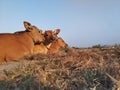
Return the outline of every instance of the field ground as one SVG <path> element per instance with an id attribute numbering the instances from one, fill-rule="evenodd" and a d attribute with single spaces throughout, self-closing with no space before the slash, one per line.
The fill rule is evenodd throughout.
<path id="1" fill-rule="evenodd" d="M 113 46 L 109 47 L 99 48 L 85 48 L 87 49 L 79 48 L 69 48 L 63 49 L 59 52 L 56 54 L 47 55 L 39 54 L 31 56 L 17 62 L 11 62 L 4 64 L 0 65 L 0 90 L 117 90 L 117 88 L 120 88 L 120 46 L 111 47 Z"/>

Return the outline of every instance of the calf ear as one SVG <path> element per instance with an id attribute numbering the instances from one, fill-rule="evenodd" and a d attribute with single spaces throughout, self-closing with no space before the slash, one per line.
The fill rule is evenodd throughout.
<path id="1" fill-rule="evenodd" d="M 60 29 L 56 29 L 53 33 L 57 35 L 58 34 L 60 33 Z"/>
<path id="2" fill-rule="evenodd" d="M 24 27 L 25 27 L 27 31 L 31 31 L 32 29 L 32 25 L 28 22 L 24 21 Z"/>

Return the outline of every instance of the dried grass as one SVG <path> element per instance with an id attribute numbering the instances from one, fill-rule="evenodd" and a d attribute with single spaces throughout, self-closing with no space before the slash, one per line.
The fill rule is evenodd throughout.
<path id="1" fill-rule="evenodd" d="M 116 48 L 108 47 L 106 48 L 101 48 L 81 49 L 78 48 L 76 49 L 71 48 L 65 49 L 55 54 L 46 55 L 42 54 L 40 54 L 34 55 L 30 57 L 24 62 L 19 64 L 17 68 L 9 70 L 4 70 L 4 73 L 1 73 L 0 78 L 0 90 L 86 90 L 84 89 L 91 90 L 106 90 L 110 89 L 111 90 L 119 88 L 117 84 L 113 82 L 113 80 L 107 75 L 105 74 L 107 73 L 116 80 L 120 81 L 120 47 L 114 47 Z"/>

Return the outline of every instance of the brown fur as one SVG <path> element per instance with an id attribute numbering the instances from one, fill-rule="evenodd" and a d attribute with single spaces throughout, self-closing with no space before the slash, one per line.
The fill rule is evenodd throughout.
<path id="1" fill-rule="evenodd" d="M 34 51 L 33 49 L 34 54 L 42 53 L 43 54 L 48 54 L 46 53 L 50 54 L 58 52 L 61 47 L 64 48 L 67 46 L 67 45 L 62 38 L 60 38 L 57 36 L 60 31 L 59 29 L 54 30 L 56 31 L 49 30 L 45 31 L 44 35 L 45 39 L 44 43 L 38 44 L 37 43 L 34 47 Z"/>
<path id="2" fill-rule="evenodd" d="M 48 45 L 58 37 L 57 35 L 59 34 L 60 30 L 61 29 L 56 29 L 55 31 L 49 30 L 45 31 L 44 35 L 45 39 L 44 45 L 45 43 L 46 47 Z"/>
<path id="3" fill-rule="evenodd" d="M 35 54 L 42 53 L 43 54 L 47 54 L 48 50 L 48 48 L 42 43 L 38 44 L 37 43 L 34 47 L 33 52 Z"/>
<path id="4" fill-rule="evenodd" d="M 53 41 L 48 45 L 46 47 L 43 43 L 35 45 L 33 51 L 34 54 L 42 53 L 43 54 L 50 54 L 57 53 L 58 52 L 60 48 L 64 48 L 68 46 L 64 41 L 62 38 L 57 38 L 57 39 Z"/>
<path id="5" fill-rule="evenodd" d="M 7 61 L 17 60 L 25 56 L 27 56 L 33 54 L 33 48 L 35 43 L 43 42 L 44 41 L 44 37 L 41 35 L 41 31 L 39 31 L 39 29 L 37 27 L 33 26 L 29 23 L 28 22 L 24 22 L 24 26 L 26 29 L 27 30 L 20 32 L 22 33 L 14 33 L 12 34 L 8 33 L 4 34 L 6 33 L 2 34 L 1 32 L 0 37 L 0 62 Z"/>
<path id="6" fill-rule="evenodd" d="M 44 35 L 45 39 L 44 43 L 36 44 L 34 47 L 34 51 L 33 49 L 34 54 L 42 53 L 43 54 L 47 54 L 48 50 L 47 46 L 48 48 L 48 44 L 49 46 L 51 42 L 55 40 L 58 36 L 57 36 L 60 31 L 60 29 L 56 29 L 55 31 L 49 30 L 45 31 Z"/>
<path id="7" fill-rule="evenodd" d="M 64 48 L 68 46 L 62 38 L 59 38 L 50 43 L 49 48 L 48 46 L 49 50 L 48 48 L 48 54 L 52 54 L 58 52 L 60 48 Z"/>

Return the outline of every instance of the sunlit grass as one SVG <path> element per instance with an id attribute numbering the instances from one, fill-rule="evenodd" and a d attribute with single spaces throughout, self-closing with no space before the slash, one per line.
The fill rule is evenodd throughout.
<path id="1" fill-rule="evenodd" d="M 34 55 L 31 57 L 27 58 L 27 60 L 22 63 L 19 64 L 18 67 L 10 70 L 4 70 L 2 74 L 0 76 L 0 90 L 86 90 L 84 89 L 91 90 L 106 90 L 110 89 L 110 90 L 119 88 L 119 84 L 114 82 L 111 77 L 112 77 L 119 82 L 120 80 L 120 47 L 118 46 L 114 48 L 110 47 L 104 48 L 76 49 L 71 48 L 67 49 L 65 49 L 55 54 L 47 55 L 40 54 Z"/>

